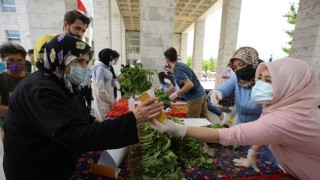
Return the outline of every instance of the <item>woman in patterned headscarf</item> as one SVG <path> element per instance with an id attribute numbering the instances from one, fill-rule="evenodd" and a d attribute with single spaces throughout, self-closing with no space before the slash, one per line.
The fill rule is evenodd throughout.
<path id="1" fill-rule="evenodd" d="M 262 62 L 259 58 L 258 52 L 254 48 L 250 47 L 241 47 L 234 53 L 229 62 L 232 68 L 235 73 L 222 86 L 209 92 L 210 102 L 215 105 L 219 106 L 217 102 L 224 97 L 234 93 L 235 106 L 237 114 L 236 120 L 236 124 L 251 122 L 257 120 L 260 116 L 262 112 L 262 105 L 257 103 L 251 98 L 251 94 L 252 88 L 255 84 L 255 73 L 258 65 Z M 266 148 L 265 148 L 259 152 L 261 152 L 265 158 L 273 163 L 277 163 L 274 157 L 270 151 Z"/>
<path id="2" fill-rule="evenodd" d="M 155 102 L 155 98 L 151 98 L 132 111 L 111 121 L 99 124 L 90 123 L 88 115 L 84 107 L 81 106 L 76 96 L 78 87 L 86 77 L 87 65 L 90 61 L 92 53 L 91 47 L 81 40 L 75 37 L 67 35 L 58 35 L 47 43 L 44 50 L 44 58 L 38 62 L 39 71 L 32 74 L 27 78 L 20 82 L 16 88 L 9 105 L 4 132 L 4 158 L 3 163 L 6 179 L 69 179 L 75 167 L 75 165 L 81 153 L 94 150 L 114 149 L 130 145 L 138 142 L 138 136 L 136 126 L 139 122 L 153 118 L 159 115 L 159 111 L 163 108 L 161 103 Z"/>
<path id="3" fill-rule="evenodd" d="M 320 101 L 320 82 L 317 76 L 316 70 L 305 62 L 299 59 L 289 58 L 285 58 L 269 63 L 261 63 L 256 70 L 256 82 L 253 88 L 251 96 L 258 103 L 263 104 L 263 112 L 260 118 L 253 122 L 236 125 L 230 128 L 217 129 L 211 128 L 186 126 L 167 120 L 162 123 L 153 120 L 150 124 L 158 131 L 169 133 L 181 137 L 185 136 L 197 139 L 202 142 L 219 143 L 223 145 L 248 145 L 253 144 L 264 145 L 268 145 L 271 150 L 279 161 L 285 172 L 293 176 L 298 179 L 307 180 L 312 180 L 319 179 L 320 161 L 320 123 L 319 119 L 320 115 L 320 111 L 317 107 Z M 254 149 L 250 149 L 247 154 L 247 158 L 235 159 L 234 161 L 236 165 L 252 167 L 259 172 L 255 157 L 257 153 Z"/>
<path id="4" fill-rule="evenodd" d="M 210 100 L 212 104 L 219 107 L 220 106 L 218 102 L 224 97 L 234 93 L 234 98 L 236 107 L 237 115 L 237 119 L 236 124 L 250 122 L 258 119 L 262 111 L 262 106 L 253 101 L 250 97 L 252 87 L 255 83 L 255 72 L 257 67 L 260 62 L 263 62 L 259 59 L 258 52 L 254 48 L 250 47 L 242 47 L 237 50 L 233 55 L 229 63 L 235 74 L 228 79 L 227 82 L 217 89 L 212 90 L 209 94 Z"/>

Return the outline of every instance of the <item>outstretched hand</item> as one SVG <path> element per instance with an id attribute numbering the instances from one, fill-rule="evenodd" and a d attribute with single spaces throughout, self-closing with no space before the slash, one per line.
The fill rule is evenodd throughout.
<path id="1" fill-rule="evenodd" d="M 250 167 L 254 168 L 255 171 L 260 172 L 260 171 L 256 164 L 256 160 L 255 155 L 256 157 L 257 152 L 253 151 L 255 150 L 249 149 L 248 154 L 246 160 L 245 158 L 235 159 L 233 160 L 234 164 L 234 165 L 239 166 Z"/>
<path id="2" fill-rule="evenodd" d="M 160 132 L 165 133 L 171 134 L 175 136 L 185 137 L 187 127 L 185 125 L 179 124 L 167 119 L 162 122 L 157 121 L 159 120 L 153 119 L 150 121 L 148 121 L 148 122 L 152 128 Z"/>
<path id="3" fill-rule="evenodd" d="M 215 106 L 216 107 L 223 107 L 219 104 L 219 100 L 223 99 L 222 98 L 222 92 L 218 90 L 212 90 L 209 95 L 211 104 Z"/>
<path id="4" fill-rule="evenodd" d="M 136 118 L 137 123 L 139 123 L 143 121 L 152 119 L 156 117 L 160 114 L 160 111 L 164 108 L 163 103 L 164 102 L 158 102 L 158 98 L 154 97 L 152 97 L 139 104 L 137 108 L 136 108 L 132 111 L 134 114 Z"/>

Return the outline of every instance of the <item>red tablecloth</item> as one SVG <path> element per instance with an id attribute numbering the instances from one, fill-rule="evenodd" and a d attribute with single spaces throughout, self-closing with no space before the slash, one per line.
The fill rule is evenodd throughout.
<path id="1" fill-rule="evenodd" d="M 257 156 L 257 165 L 261 171 L 258 173 L 251 168 L 239 167 L 234 165 L 232 161 L 233 159 L 242 157 L 246 157 L 248 148 L 248 146 L 241 147 L 236 150 L 231 146 L 212 145 L 214 146 L 215 155 L 212 159 L 212 162 L 216 164 L 218 171 L 213 171 L 209 169 L 205 169 L 196 167 L 190 168 L 185 168 L 184 165 L 181 165 L 183 173 L 187 179 L 196 179 L 200 180 L 205 179 L 221 179 L 264 180 L 272 180 L 285 179 L 287 180 L 296 179 L 291 176 L 285 173 L 275 165 L 274 165 L 267 161 L 260 155 Z M 71 179 L 73 180 L 84 179 L 112 179 L 112 178 L 95 175 L 91 172 L 90 168 L 90 164 L 97 163 L 101 154 L 101 151 L 96 151 L 92 152 L 83 153 L 76 166 L 76 169 Z M 111 112 L 108 114 L 107 118 L 115 118 L 122 114 L 128 112 L 128 99 L 120 99 L 115 105 Z M 186 117 L 187 105 L 185 104 L 175 104 L 171 106 L 172 111 L 166 114 L 178 117 Z M 128 159 L 126 158 L 120 167 L 121 171 L 118 179 L 130 179 L 130 170 L 128 164 Z"/>

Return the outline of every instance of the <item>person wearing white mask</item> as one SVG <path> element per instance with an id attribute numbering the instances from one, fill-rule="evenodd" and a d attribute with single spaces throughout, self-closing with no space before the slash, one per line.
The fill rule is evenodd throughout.
<path id="1" fill-rule="evenodd" d="M 320 110 L 318 107 L 320 100 L 320 82 L 317 76 L 315 69 L 302 60 L 291 58 L 285 58 L 268 63 L 261 63 L 257 68 L 255 75 L 256 84 L 253 87 L 251 97 L 258 103 L 263 105 L 263 110 L 261 116 L 255 121 L 240 124 L 230 127 L 232 128 L 217 129 L 187 126 L 168 120 L 161 123 L 156 120 L 149 122 L 154 129 L 181 137 L 186 136 L 194 138 L 200 141 L 212 143 L 218 142 L 223 145 L 247 145 L 256 144 L 248 152 L 247 159 L 234 159 L 235 165 L 253 167 L 257 170 L 255 157 L 260 145 L 267 145 L 281 165 L 285 172 L 299 179 L 319 179 L 320 175 L 320 135 L 319 131 L 320 127 Z"/>
<path id="2" fill-rule="evenodd" d="M 94 65 L 92 68 L 92 84 L 93 106 L 94 116 L 98 119 L 102 121 L 106 119 L 107 115 L 111 110 L 113 107 L 115 103 L 114 91 L 114 87 L 112 83 L 113 81 L 113 77 L 112 73 L 110 69 L 113 63 L 113 50 L 108 48 L 105 48 L 100 51 L 98 55 L 99 59 L 98 61 L 95 61 Z"/>
<path id="3" fill-rule="evenodd" d="M 114 89 L 114 98 L 117 99 L 117 90 L 118 92 L 117 85 L 117 77 L 113 67 L 113 65 L 116 65 L 119 59 L 120 55 L 117 51 L 113 50 L 112 55 L 113 58 L 112 65 L 110 65 L 110 68 L 109 66 L 111 72 L 113 76 L 112 85 Z"/>
<path id="4" fill-rule="evenodd" d="M 77 95 L 79 90 L 78 86 L 85 80 L 87 72 L 87 65 L 91 61 L 92 51 L 90 46 L 78 38 L 68 35 L 58 35 L 51 40 L 45 45 L 44 52 L 44 59 L 36 64 L 39 70 L 25 77 L 17 86 L 10 100 L 5 123 L 3 144 L 4 144 L 3 166 L 5 174 L 7 180 L 30 179 L 70 179 L 73 173 L 80 155 L 84 152 L 111 149 L 115 149 L 138 143 L 137 123 L 153 118 L 157 117 L 163 107 L 163 103 L 157 102 L 157 98 L 152 98 L 142 103 L 135 109 L 113 120 L 102 123 L 91 122 L 84 106 L 81 106 Z"/>

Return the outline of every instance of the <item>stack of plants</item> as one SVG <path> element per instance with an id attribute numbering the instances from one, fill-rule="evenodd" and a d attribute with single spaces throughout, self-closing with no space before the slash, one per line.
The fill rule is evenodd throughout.
<path id="1" fill-rule="evenodd" d="M 134 146 L 130 148 L 129 155 L 129 164 L 131 171 L 131 175 L 132 179 L 168 179 L 175 180 L 184 179 L 184 176 L 178 163 L 177 157 L 170 148 L 171 146 L 171 140 L 167 134 L 160 133 L 154 130 L 147 123 L 143 123 L 139 125 L 139 134 L 140 140 L 139 144 Z"/>
<path id="2" fill-rule="evenodd" d="M 208 169 L 215 170 L 215 167 L 210 156 L 203 152 L 203 143 L 187 137 L 182 138 L 180 137 L 176 137 L 166 134 L 160 133 L 152 129 L 150 125 L 146 123 L 142 123 L 138 126 L 140 143 L 131 147 L 129 153 L 129 163 L 132 179 L 185 179 L 184 175 L 181 171 L 181 165 L 184 165 L 188 168 L 197 166 Z M 183 122 L 177 118 L 170 117 L 168 118 L 179 123 Z"/>
<path id="3" fill-rule="evenodd" d="M 135 97 L 135 95 L 139 95 L 143 92 L 146 91 L 151 88 L 152 84 L 152 75 L 154 75 L 155 71 L 147 69 L 144 68 L 143 64 L 138 64 L 134 66 L 136 67 L 130 68 L 132 67 L 127 67 L 122 69 L 121 72 L 119 79 L 120 85 L 122 86 L 122 90 L 124 93 L 124 97 L 126 98 Z"/>
<path id="4" fill-rule="evenodd" d="M 164 104 L 164 109 L 170 108 L 171 104 L 172 101 L 170 99 L 168 93 L 167 93 L 164 91 L 160 89 L 156 89 L 155 92 L 155 96 L 158 97 L 159 97 L 159 101 L 163 102 Z"/>

